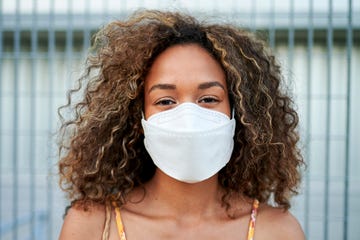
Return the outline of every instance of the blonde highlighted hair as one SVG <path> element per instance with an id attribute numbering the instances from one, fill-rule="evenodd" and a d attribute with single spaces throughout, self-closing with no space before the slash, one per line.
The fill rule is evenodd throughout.
<path id="1" fill-rule="evenodd" d="M 125 203 L 128 193 L 147 182 L 154 175 L 155 167 L 143 144 L 143 134 L 140 121 L 142 116 L 144 80 L 155 58 L 168 47 L 178 44 L 197 44 L 207 50 L 221 65 L 225 73 L 230 100 L 235 113 L 236 125 L 235 144 L 231 160 L 220 172 L 218 179 L 224 193 L 222 200 L 225 208 L 230 209 L 229 197 L 233 194 L 238 194 L 265 202 L 272 196 L 276 204 L 285 209 L 290 208 L 290 196 L 296 193 L 300 178 L 299 168 L 303 163 L 297 144 L 299 138 L 296 129 L 298 122 L 298 117 L 290 97 L 284 90 L 280 68 L 274 57 L 261 41 L 248 31 L 232 25 L 222 24 L 210 24 L 198 21 L 193 17 L 176 12 L 140 11 L 135 13 L 126 20 L 111 22 L 96 34 L 93 47 L 87 59 L 85 74 L 79 80 L 79 88 L 71 90 L 68 96 L 68 104 L 59 109 L 60 115 L 64 109 L 73 108 L 74 114 L 72 119 L 64 119 L 61 126 L 59 148 L 60 156 L 59 167 L 61 187 L 68 193 L 71 200 L 85 205 L 90 202 L 100 203 L 109 206 L 110 202 L 115 201 L 121 205 Z M 84 91 L 84 99 L 75 103 L 72 96 L 79 91 Z M 105 230 L 103 240 L 108 238 Z M 107 211 L 112 210 L 106 206 Z"/>

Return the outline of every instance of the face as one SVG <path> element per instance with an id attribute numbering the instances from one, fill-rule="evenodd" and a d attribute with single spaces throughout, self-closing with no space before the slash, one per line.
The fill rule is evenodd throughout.
<path id="1" fill-rule="evenodd" d="M 199 106 L 224 113 L 230 117 L 230 107 L 224 71 L 222 69 L 219 63 L 203 48 L 195 44 L 189 44 L 185 45 L 176 45 L 167 49 L 156 58 L 145 80 L 144 105 L 145 118 L 147 119 L 152 115 L 175 107 L 184 102 L 191 102 L 199 105 Z"/>

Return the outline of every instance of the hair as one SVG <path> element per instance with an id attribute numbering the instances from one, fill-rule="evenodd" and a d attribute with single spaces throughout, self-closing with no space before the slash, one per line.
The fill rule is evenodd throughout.
<path id="1" fill-rule="evenodd" d="M 300 179 L 300 168 L 304 162 L 297 146 L 299 138 L 297 131 L 298 116 L 293 106 L 293 102 L 285 88 L 279 65 L 264 43 L 249 31 L 230 24 L 213 24 L 201 22 L 190 16 L 178 12 L 144 11 L 136 12 L 124 21 L 114 21 L 102 28 L 95 36 L 93 45 L 86 62 L 86 71 L 80 79 L 78 87 L 69 91 L 67 104 L 59 108 L 59 113 L 62 123 L 59 133 L 59 158 L 60 186 L 67 192 L 70 200 L 84 203 L 91 202 L 104 204 L 110 201 L 117 201 L 120 205 L 125 204 L 127 195 L 136 187 L 140 187 L 152 178 L 156 168 L 144 147 L 141 121 L 144 102 L 144 80 L 156 57 L 168 47 L 179 44 L 197 44 L 207 50 L 221 65 L 225 73 L 228 91 L 236 122 L 233 153 L 229 162 L 218 174 L 218 181 L 224 191 L 222 199 L 224 207 L 229 210 L 232 193 L 266 202 L 272 199 L 276 205 L 285 209 L 289 209 L 291 196 L 296 194 Z M 68 108 L 74 112 L 71 119 L 65 121 L 62 111 Z M 82 93 L 83 97 L 79 102 L 74 100 L 76 93 Z"/>

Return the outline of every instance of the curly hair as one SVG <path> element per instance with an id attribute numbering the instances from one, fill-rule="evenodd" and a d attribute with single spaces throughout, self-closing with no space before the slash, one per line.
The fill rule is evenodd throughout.
<path id="1" fill-rule="evenodd" d="M 72 201 L 104 203 L 114 200 L 124 205 L 127 196 L 134 188 L 140 187 L 152 178 L 156 168 L 144 147 L 141 121 L 144 102 L 144 80 L 155 58 L 168 47 L 178 44 L 197 44 L 207 50 L 221 65 L 225 73 L 230 100 L 236 122 L 236 130 L 234 138 L 234 148 L 230 162 L 219 172 L 218 179 L 219 183 L 224 190 L 223 205 L 229 210 L 229 199 L 234 193 L 264 202 L 273 199 L 277 206 L 287 209 L 290 207 L 290 197 L 296 193 L 300 180 L 300 168 L 304 162 L 297 146 L 299 138 L 297 131 L 298 116 L 293 106 L 293 101 L 282 84 L 283 80 L 279 65 L 264 43 L 249 31 L 230 24 L 213 24 L 201 22 L 190 16 L 181 13 L 144 10 L 136 12 L 125 21 L 115 21 L 108 24 L 95 35 L 93 47 L 86 61 L 86 71 L 79 80 L 79 85 L 68 93 L 68 103 L 58 109 L 62 122 L 59 137 L 59 163 L 60 185 L 69 195 Z M 65 120 L 62 111 L 69 108 L 74 113 L 71 119 Z M 84 95 L 80 101 L 74 100 L 79 93 Z"/>

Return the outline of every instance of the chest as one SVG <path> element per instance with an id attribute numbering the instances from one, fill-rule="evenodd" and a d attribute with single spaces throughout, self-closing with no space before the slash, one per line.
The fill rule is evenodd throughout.
<path id="1" fill-rule="evenodd" d="M 205 239 L 207 240 L 212 239 L 245 240 L 247 239 L 248 225 L 248 218 L 231 219 L 219 221 L 213 220 L 199 222 L 195 221 L 182 222 L 166 219 L 149 219 L 137 217 L 126 216 L 123 222 L 123 226 L 125 231 L 126 240 L 139 240 L 144 239 L 148 240 L 175 239 L 173 240 L 182 239 Z M 116 240 L 120 239 L 118 231 L 118 227 L 114 218 L 112 218 L 110 240 Z"/>

